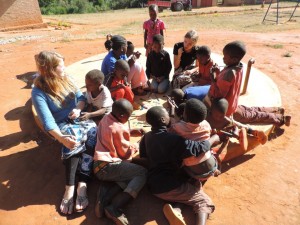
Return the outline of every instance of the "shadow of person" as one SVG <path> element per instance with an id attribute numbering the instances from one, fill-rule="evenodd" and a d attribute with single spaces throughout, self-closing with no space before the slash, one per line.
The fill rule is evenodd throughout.
<path id="1" fill-rule="evenodd" d="M 229 160 L 230 161 L 224 162 L 222 164 L 222 168 L 221 172 L 224 173 L 233 168 L 252 159 L 255 155 L 256 154 L 245 154 L 247 155 L 242 155 L 237 158 Z"/>
<path id="2" fill-rule="evenodd" d="M 6 150 L 12 147 L 16 146 L 21 143 L 27 143 L 31 141 L 36 141 L 39 145 L 43 142 L 47 142 L 52 140 L 47 140 L 44 133 L 39 130 L 39 128 L 35 125 L 31 107 L 32 103 L 30 98 L 25 104 L 25 106 L 18 107 L 7 112 L 4 116 L 5 120 L 12 121 L 19 120 L 19 124 L 21 131 L 0 137 L 0 150 Z"/>
<path id="3" fill-rule="evenodd" d="M 47 204 L 56 205 L 62 195 L 64 179 L 63 165 L 59 159 L 60 157 L 60 153 L 59 148 L 55 142 L 54 144 L 42 147 L 38 147 L 26 150 L 5 156 L 0 157 L 0 171 L 1 169 L 0 178 L 0 206 L 1 210 L 15 210 L 22 207 L 30 205 L 40 205 Z"/>
<path id="4" fill-rule="evenodd" d="M 268 136 L 268 141 L 270 141 L 277 138 L 282 135 L 283 135 L 285 130 L 283 128 L 279 127 L 275 127 L 271 134 Z"/>
<path id="5" fill-rule="evenodd" d="M 36 71 L 30 71 L 32 72 L 27 72 L 23 74 L 17 75 L 16 76 L 17 79 L 21 80 L 26 83 L 26 87 L 25 85 L 22 89 L 31 89 L 32 87 L 33 82 L 36 77 L 37 73 Z"/>

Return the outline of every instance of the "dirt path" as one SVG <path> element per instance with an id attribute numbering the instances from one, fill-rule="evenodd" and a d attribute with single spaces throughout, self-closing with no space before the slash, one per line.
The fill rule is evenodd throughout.
<path id="1" fill-rule="evenodd" d="M 245 33 L 233 31 L 202 31 L 200 43 L 210 46 L 213 52 L 221 53 L 223 47 L 227 42 L 238 39 L 246 41 L 248 51 L 244 61 L 252 57 L 257 58 L 254 66 L 270 76 L 278 86 L 282 97 L 282 101 L 287 113 L 292 115 L 292 122 L 289 128 L 283 127 L 272 140 L 239 159 L 230 162 L 224 166 L 224 172 L 220 177 L 211 179 L 205 186 L 206 191 L 214 201 L 217 209 L 207 224 L 213 225 L 260 224 L 288 224 L 293 225 L 300 224 L 300 194 L 299 167 L 300 155 L 297 150 L 300 145 L 300 117 L 298 113 L 300 102 L 300 30 L 272 33 Z M 100 224 L 94 216 L 93 211 L 97 183 L 95 180 L 89 189 L 90 207 L 83 214 L 67 218 L 60 216 L 56 210 L 64 190 L 64 179 L 63 166 L 60 160 L 59 146 L 43 136 L 36 127 L 31 115 L 30 94 L 30 86 L 25 82 L 35 70 L 33 55 L 40 51 L 45 49 L 57 51 L 66 57 L 66 65 L 105 51 L 103 46 L 104 38 L 100 39 L 68 41 L 50 41 L 65 31 L 55 30 L 21 31 L 25 35 L 41 34 L 48 38 L 39 38 L 35 40 L 21 40 L 11 44 L 0 45 L 0 99 L 1 103 L 0 116 L 0 225 L 15 224 L 28 224 L 32 225 L 49 224 Z M 129 215 L 133 225 L 148 224 L 167 224 L 161 211 L 162 202 L 150 196 L 145 189 L 139 199 L 128 207 Z M 166 39 L 166 46 L 171 47 L 185 35 L 186 28 L 182 27 L 173 32 L 169 30 Z M 127 39 L 132 41 L 138 46 L 142 46 L 142 35 L 125 35 Z M 83 29 L 87 31 L 96 29 L 96 25 L 76 25 L 77 30 Z M 192 216 L 185 208 L 184 214 L 187 218 Z M 5 37 L 14 36 L 16 33 L 4 33 Z M 111 223 L 104 219 L 101 224 Z M 284 57 L 287 53 L 291 53 L 291 57 Z"/>

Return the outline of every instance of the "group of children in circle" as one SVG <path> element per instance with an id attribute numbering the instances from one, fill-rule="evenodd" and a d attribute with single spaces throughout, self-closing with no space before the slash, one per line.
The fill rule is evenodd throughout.
<path id="1" fill-rule="evenodd" d="M 140 53 L 134 51 L 134 45 L 118 34 L 109 36 L 105 44 L 108 52 L 102 63 L 101 70 L 95 68 L 85 75 L 86 91 L 85 99 L 68 78 L 63 73 L 62 57 L 56 54 L 50 54 L 43 52 L 36 56 L 36 62 L 41 77 L 36 80 L 32 95 L 33 103 L 46 130 L 64 145 L 64 158 L 67 162 L 67 179 L 66 190 L 59 209 L 64 214 L 72 214 L 74 205 L 73 198 L 76 167 L 80 167 L 83 177 L 78 185 L 75 211 L 82 211 L 89 205 L 86 190 L 86 176 L 93 171 L 95 175 L 101 182 L 97 195 L 95 214 L 99 218 L 105 215 L 117 224 L 130 224 L 122 210 L 131 200 L 136 198 L 146 182 L 151 194 L 168 202 L 177 202 L 192 206 L 196 216 L 196 224 L 205 224 L 208 216 L 215 208 L 211 200 L 204 192 L 202 186 L 208 178 L 220 174 L 221 152 L 228 143 L 228 137 L 237 138 L 242 149 L 247 150 L 247 134 L 256 137 L 261 144 L 266 144 L 267 138 L 263 132 L 241 123 L 255 122 L 289 126 L 291 117 L 284 115 L 284 109 L 279 107 L 249 107 L 238 105 L 243 72 L 242 59 L 246 53 L 245 44 L 239 40 L 227 43 L 223 49 L 224 70 L 220 70 L 210 57 L 211 52 L 208 46 L 196 46 L 198 35 L 194 30 L 187 32 L 183 42 L 176 43 L 173 50 L 174 58 L 174 74 L 170 83 L 170 74 L 172 67 L 169 53 L 164 50 L 164 23 L 157 17 L 158 9 L 156 5 L 149 5 L 150 19 L 144 23 L 144 45 L 147 57 L 145 70 L 139 61 Z M 135 95 L 144 95 L 149 93 L 168 94 L 168 111 L 161 106 L 151 107 L 146 113 L 146 121 L 151 127 L 151 131 L 145 134 L 143 130 L 130 130 L 126 124 L 134 109 L 138 108 L 134 100 Z M 186 224 L 180 213 L 168 203 L 163 206 L 163 211 L 170 224 Z M 130 136 L 132 132 L 138 132 L 142 137 L 139 143 L 131 143 Z M 223 142 L 219 149 L 211 151 L 211 146 Z M 77 134 L 75 125 L 79 127 L 80 138 L 74 140 Z M 138 151 L 139 156 L 135 163 L 130 162 Z M 52 61 L 59 62 L 54 65 L 46 54 L 53 55 Z M 57 98 L 61 106 L 51 105 Z M 94 119 L 98 126 L 89 124 L 90 119 Z M 65 122 L 65 117 L 79 122 Z M 62 84 L 51 82 L 58 78 Z M 74 162 L 73 157 L 78 157 L 82 160 Z M 66 93 L 73 93 L 73 97 Z M 47 71 L 51 68 L 52 72 Z M 70 178 L 69 173 L 73 174 Z"/>

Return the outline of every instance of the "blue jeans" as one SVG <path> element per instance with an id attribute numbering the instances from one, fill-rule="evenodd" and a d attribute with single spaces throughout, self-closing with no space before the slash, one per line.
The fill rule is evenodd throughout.
<path id="1" fill-rule="evenodd" d="M 112 162 L 108 164 L 98 172 L 95 174 L 98 179 L 104 181 L 112 181 L 117 183 L 123 190 L 129 194 L 134 198 L 136 198 L 139 192 L 143 187 L 146 181 L 146 174 L 147 170 L 143 167 L 126 161 L 120 161 L 116 162 Z M 95 161 L 94 163 L 94 167 L 97 166 L 99 161 Z"/>
<path id="2" fill-rule="evenodd" d="M 151 83 L 150 84 L 150 88 L 155 92 L 160 93 L 158 94 L 162 94 L 166 92 L 167 92 L 169 87 L 170 81 L 167 79 L 162 80 L 159 84 L 156 80 L 152 79 Z"/>

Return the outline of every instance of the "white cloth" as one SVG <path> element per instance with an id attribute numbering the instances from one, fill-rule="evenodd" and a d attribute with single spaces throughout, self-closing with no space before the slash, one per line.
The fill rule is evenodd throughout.
<path id="1" fill-rule="evenodd" d="M 99 95 L 94 98 L 92 96 L 91 92 L 88 92 L 87 90 L 86 95 L 87 101 L 88 103 L 93 105 L 93 106 L 98 108 L 99 109 L 106 107 L 111 107 L 113 103 L 113 101 L 111 97 L 111 94 L 109 90 L 106 86 L 102 85 L 99 88 L 99 90 L 102 90 Z"/>
<path id="2" fill-rule="evenodd" d="M 130 83 L 132 89 L 136 88 L 140 86 L 145 86 L 147 83 L 147 77 L 143 67 L 139 61 L 137 61 L 130 67 L 130 71 L 127 78 L 128 83 Z M 127 59 L 129 60 L 132 56 L 131 56 Z"/>

